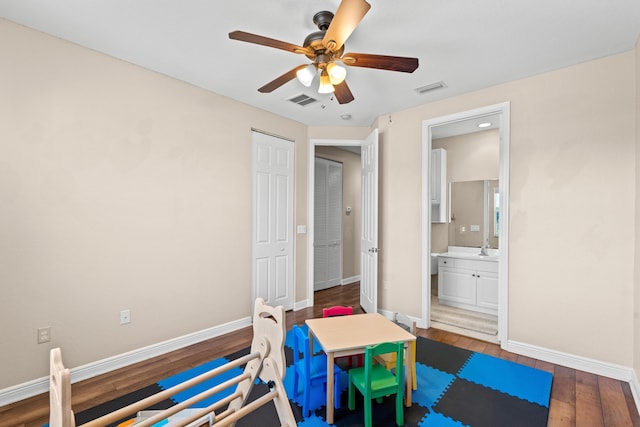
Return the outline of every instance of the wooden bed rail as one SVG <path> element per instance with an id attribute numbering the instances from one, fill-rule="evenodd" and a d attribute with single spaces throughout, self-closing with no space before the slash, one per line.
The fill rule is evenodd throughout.
<path id="1" fill-rule="evenodd" d="M 284 342 L 286 332 L 284 309 L 280 307 L 273 308 L 267 305 L 259 298 L 255 301 L 253 320 L 253 339 L 250 353 L 246 355 L 177 385 L 84 424 L 78 427 L 101 427 L 118 421 L 129 416 L 133 417 L 150 406 L 231 370 L 246 365 L 242 373 L 167 409 L 154 413 L 135 422 L 135 427 L 147 427 L 176 415 L 180 415 L 179 419 L 171 422 L 171 426 L 179 427 L 204 424 L 218 427 L 234 425 L 236 421 L 269 402 L 273 401 L 282 426 L 294 427 L 296 423 L 282 381 L 285 373 Z M 71 391 L 69 370 L 63 366 L 60 348 L 51 350 L 50 365 L 50 427 L 75 427 L 75 420 L 71 406 Z M 205 408 L 187 409 L 193 405 L 233 386 L 237 387 L 233 393 Z M 248 404 L 247 399 L 258 377 L 269 387 L 269 392 Z M 227 407 L 221 413 L 215 412 Z"/>

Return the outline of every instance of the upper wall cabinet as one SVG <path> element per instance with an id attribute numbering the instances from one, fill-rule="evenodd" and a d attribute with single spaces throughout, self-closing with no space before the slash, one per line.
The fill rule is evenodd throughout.
<path id="1" fill-rule="evenodd" d="M 445 149 L 441 148 L 432 149 L 431 156 L 430 196 L 431 198 L 431 219 L 432 223 L 446 223 L 447 193 L 447 183 L 446 179 L 447 175 L 446 167 L 447 163 L 447 153 Z"/>

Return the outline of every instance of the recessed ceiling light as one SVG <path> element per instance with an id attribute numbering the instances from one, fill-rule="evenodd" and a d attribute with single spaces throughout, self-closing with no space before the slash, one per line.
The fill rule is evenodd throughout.
<path id="1" fill-rule="evenodd" d="M 481 123 L 477 125 L 480 128 L 485 128 L 491 126 L 491 123 L 489 122 L 483 122 L 485 123 Z"/>
<path id="2" fill-rule="evenodd" d="M 344 114 L 340 116 L 343 120 L 349 120 L 351 119 L 351 115 L 349 114 Z"/>

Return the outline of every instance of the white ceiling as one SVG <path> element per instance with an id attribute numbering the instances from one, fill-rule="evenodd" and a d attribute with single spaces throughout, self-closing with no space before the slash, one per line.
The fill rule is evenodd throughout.
<path id="1" fill-rule="evenodd" d="M 482 115 L 467 119 L 458 121 L 455 121 L 431 127 L 432 135 L 432 139 L 436 139 L 467 134 L 492 129 L 498 129 L 501 125 L 501 114 L 491 114 L 489 115 Z M 480 127 L 481 123 L 484 127 Z"/>
<path id="2" fill-rule="evenodd" d="M 241 30 L 299 45 L 309 33 L 317 30 L 312 21 L 313 14 L 324 9 L 335 12 L 340 0 L 233 0 L 224 2 L 213 0 L 0 0 L 0 15 L 10 20 L 187 82 L 225 96 L 309 125 L 370 126 L 377 116 L 632 49 L 640 31 L 640 0 L 531 0 L 525 1 L 479 0 L 370 0 L 371 9 L 347 41 L 345 52 L 419 57 L 419 68 L 412 74 L 354 67 L 348 67 L 347 81 L 356 100 L 341 106 L 328 95 L 320 95 L 293 80 L 268 95 L 257 92 L 258 88 L 296 66 L 309 62 L 306 57 L 277 49 L 231 40 L 227 34 L 234 30 Z M 305 107 L 291 103 L 288 99 L 303 93 L 321 100 Z M 414 89 L 442 80 L 447 87 L 421 95 Z M 350 121 L 340 118 L 351 114 Z"/>

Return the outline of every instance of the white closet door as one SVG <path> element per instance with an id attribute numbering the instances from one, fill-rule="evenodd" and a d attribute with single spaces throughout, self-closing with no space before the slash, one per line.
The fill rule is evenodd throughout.
<path id="1" fill-rule="evenodd" d="M 315 159 L 314 204 L 314 290 L 319 290 L 341 284 L 342 280 L 342 164 L 324 159 Z"/>
<path id="2" fill-rule="evenodd" d="M 253 278 L 254 297 L 263 297 L 267 304 L 274 306 L 282 305 L 286 311 L 293 308 L 293 274 L 294 258 L 293 245 L 294 235 L 293 216 L 294 146 L 292 142 L 254 131 L 252 135 L 253 147 Z"/>
<path id="3" fill-rule="evenodd" d="M 314 194 L 314 290 L 325 289 L 327 280 L 328 246 L 326 237 L 327 233 L 327 211 L 326 207 L 327 195 L 326 187 L 327 165 L 320 159 L 316 158 L 315 163 Z"/>

